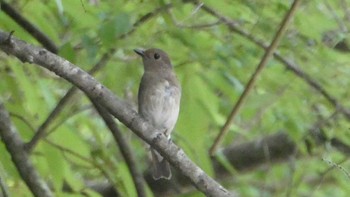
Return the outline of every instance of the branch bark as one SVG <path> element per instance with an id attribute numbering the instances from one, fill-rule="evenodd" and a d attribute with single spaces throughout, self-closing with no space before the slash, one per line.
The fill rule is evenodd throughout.
<path id="1" fill-rule="evenodd" d="M 297 145 L 286 132 L 278 132 L 259 139 L 237 144 L 234 144 L 222 150 L 221 154 L 227 161 L 232 168 L 240 173 L 252 171 L 263 165 L 273 165 L 277 162 L 283 162 L 294 156 L 297 152 Z M 165 182 L 154 181 L 151 176 L 151 172 L 147 172 L 145 177 L 149 186 L 155 195 L 156 196 L 166 196 L 182 194 L 192 190 L 194 188 L 189 188 L 189 180 L 178 174 L 177 171 L 174 171 L 172 180 Z M 215 176 L 217 179 L 224 180 L 229 177 L 232 184 L 232 174 L 228 168 L 216 157 L 212 157 L 213 168 L 215 172 Z"/>
<path id="2" fill-rule="evenodd" d="M 42 32 L 29 21 L 25 18 L 18 12 L 9 4 L 3 1 L 0 1 L 0 9 L 2 10 L 17 23 L 30 34 L 47 49 L 53 53 L 57 54 L 58 48 L 53 41 L 52 41 Z M 58 115 L 71 98 L 77 91 L 77 87 L 73 87 L 68 90 L 65 96 L 61 99 L 57 105 L 38 129 L 36 133 L 30 142 L 26 144 L 28 152 L 31 152 L 38 142 L 45 134 L 46 129 L 50 124 Z M 123 39 L 135 32 L 138 27 L 146 22 L 158 14 L 172 7 L 172 3 L 168 3 L 163 6 L 159 7 L 152 11 L 139 18 L 134 24 L 132 29 L 128 32 L 120 36 L 119 39 Z M 103 54 L 100 60 L 89 72 L 91 74 L 95 73 L 103 67 L 109 60 L 117 49 L 113 48 L 104 54 Z"/>
<path id="3" fill-rule="evenodd" d="M 2 140 L 11 156 L 12 160 L 14 163 L 20 175 L 29 188 L 35 196 L 42 197 L 51 197 L 53 196 L 48 186 L 45 181 L 41 178 L 31 162 L 28 155 L 24 149 L 24 144 L 20 136 L 15 128 L 11 123 L 10 119 L 9 114 L 2 103 L 0 103 L 0 135 Z"/>
<path id="4" fill-rule="evenodd" d="M 162 135 L 160 130 L 155 128 L 148 122 L 144 120 L 124 101 L 117 97 L 108 89 L 83 70 L 64 59 L 44 49 L 32 46 L 20 40 L 13 38 L 8 34 L 0 30 L 0 49 L 10 55 L 13 55 L 22 61 L 38 65 L 47 69 L 55 73 L 59 76 L 65 79 L 76 86 L 87 94 L 91 98 L 99 102 L 100 105 L 105 108 L 114 116 L 133 131 L 137 135 L 148 143 L 159 152 L 176 168 L 184 175 L 189 178 L 196 188 L 208 196 L 217 197 L 234 196 L 224 188 L 189 159 L 182 149 Z"/>
<path id="5" fill-rule="evenodd" d="M 37 130 L 31 141 L 26 144 L 28 152 L 31 152 L 42 137 L 45 137 L 46 131 L 49 126 L 57 117 L 69 102 L 73 96 L 78 91 L 78 87 L 72 86 L 67 92 L 60 100 L 54 109 L 50 113 L 47 118 L 40 126 Z M 158 8 L 148 13 L 139 18 L 134 24 L 132 29 L 128 32 L 120 36 L 118 39 L 123 39 L 133 34 L 137 29 L 140 26 L 149 20 L 163 11 L 171 8 L 173 4 L 167 4 L 163 6 Z M 117 49 L 116 48 L 112 48 L 102 55 L 100 59 L 96 64 L 96 65 L 89 70 L 89 74 L 93 75 L 95 73 L 103 68 L 111 58 Z"/>
<path id="6" fill-rule="evenodd" d="M 234 144 L 222 150 L 223 157 L 226 158 L 231 167 L 239 173 L 248 173 L 261 167 L 272 166 L 278 163 L 285 162 L 289 162 L 291 158 L 295 157 L 299 159 L 310 159 L 310 155 L 301 153 L 299 149 L 302 145 L 299 143 L 306 143 L 306 141 L 294 141 L 290 136 L 287 131 L 282 131 L 251 141 L 242 143 Z M 182 176 L 175 171 L 173 171 L 173 178 L 169 181 L 154 181 L 152 178 L 151 171 L 147 171 L 145 177 L 148 184 L 155 196 L 169 196 L 180 195 L 193 190 L 190 186 L 189 180 Z M 350 152 L 350 146 L 340 139 L 334 138 L 328 139 L 322 132 L 315 133 L 314 130 L 318 130 L 325 126 L 325 124 L 316 123 L 315 128 L 311 128 L 308 132 L 311 136 L 311 140 L 318 141 L 315 148 L 324 146 L 325 144 L 329 144 L 346 157 Z M 217 179 L 222 180 L 226 180 L 229 178 L 231 184 L 234 178 L 229 168 L 222 163 L 217 157 L 212 157 L 213 166 Z M 112 185 L 105 185 L 105 190 L 112 190 Z M 327 122 L 330 120 L 322 120 Z M 316 160 L 318 157 L 316 154 Z"/>

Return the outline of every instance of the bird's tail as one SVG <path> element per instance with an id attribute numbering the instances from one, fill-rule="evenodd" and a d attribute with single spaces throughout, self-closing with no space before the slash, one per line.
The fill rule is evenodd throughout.
<path id="1" fill-rule="evenodd" d="M 153 170 L 152 168 L 153 178 L 156 180 L 163 178 L 164 179 L 170 179 L 172 175 L 171 173 L 170 166 L 167 160 L 163 157 L 155 150 L 151 148 L 152 160 Z"/>

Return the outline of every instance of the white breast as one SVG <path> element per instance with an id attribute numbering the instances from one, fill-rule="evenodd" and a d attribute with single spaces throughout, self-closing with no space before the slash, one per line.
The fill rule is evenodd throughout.
<path id="1" fill-rule="evenodd" d="M 173 129 L 176 123 L 178 117 L 179 111 L 179 107 L 181 94 L 181 90 L 175 86 L 171 86 L 167 80 L 163 80 L 157 84 L 157 88 L 153 88 L 153 92 L 149 93 L 150 97 L 149 101 L 147 105 L 142 106 L 141 111 L 144 117 L 146 117 L 152 122 L 154 126 L 160 129 L 164 129 L 166 135 L 170 137 L 170 133 Z"/>

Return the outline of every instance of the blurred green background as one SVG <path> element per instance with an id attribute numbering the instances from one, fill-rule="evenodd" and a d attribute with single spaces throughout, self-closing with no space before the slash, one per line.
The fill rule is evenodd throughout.
<path id="1" fill-rule="evenodd" d="M 7 0 L 6 2 L 51 39 L 58 47 L 58 54 L 85 70 L 91 69 L 111 49 L 115 51 L 105 66 L 94 75 L 102 83 L 120 97 L 136 105 L 138 86 L 143 70 L 140 58 L 133 52 L 133 48 L 161 48 L 169 54 L 183 89 L 180 116 L 172 139 L 202 168 L 210 175 L 214 176 L 208 150 L 263 55 L 265 50 L 253 42 L 258 40 L 267 45 L 271 42 L 284 16 L 289 9 L 292 2 L 275 0 L 224 1 L 204 0 L 202 6 L 189 2 L 161 0 L 116 1 L 112 0 L 73 1 L 69 0 Z M 305 141 L 311 128 L 319 122 L 326 121 L 336 112 L 336 116 L 321 127 L 326 137 L 339 139 L 350 146 L 349 120 L 341 111 L 350 105 L 350 60 L 348 44 L 350 21 L 350 0 L 321 1 L 311 0 L 302 2 L 277 50 L 281 57 L 295 65 L 315 81 L 340 104 L 338 108 L 316 89 L 285 67 L 280 60 L 272 59 L 260 75 L 251 93 L 241 109 L 223 143 L 222 148 L 232 144 L 238 144 L 258 139 L 281 130 L 285 131 L 297 145 L 298 155 L 279 164 L 273 163 L 241 173 L 236 171 L 229 179 L 219 180 L 225 187 L 241 196 L 346 196 L 350 193 L 349 180 L 350 164 L 348 158 L 350 153 L 338 152 L 327 140 L 319 146 L 315 141 L 311 143 L 312 151 L 308 150 Z M 122 196 L 136 196 L 136 191 L 126 165 L 110 133 L 86 97 L 80 91 L 69 103 L 58 117 L 48 128 L 49 135 L 37 145 L 30 157 L 44 179 L 50 182 L 56 196 L 100 196 L 86 185 L 91 182 L 107 182 L 116 188 Z M 22 63 L 13 57 L 0 52 L 0 98 L 10 112 L 14 123 L 25 141 L 29 141 L 35 131 L 72 85 L 53 74 L 37 66 Z M 32 196 L 19 176 L 2 142 L 0 148 L 0 175 L 4 180 L 12 196 Z M 4 12 L 0 10 L 0 29 L 7 32 L 14 31 L 14 36 L 34 45 L 41 44 Z M 149 168 L 146 147 L 143 142 L 125 127 L 120 126 L 133 150 L 141 170 Z M 207 6 L 232 22 L 243 35 L 231 30 L 227 25 L 201 7 Z M 191 190 L 172 195 L 181 196 L 203 196 L 198 192 Z M 64 183 L 72 188 L 71 193 L 61 190 Z M 149 196 L 153 195 L 151 189 L 147 189 Z"/>

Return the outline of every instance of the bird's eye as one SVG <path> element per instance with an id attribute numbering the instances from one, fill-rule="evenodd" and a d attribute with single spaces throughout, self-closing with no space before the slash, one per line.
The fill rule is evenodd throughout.
<path id="1" fill-rule="evenodd" d="M 157 53 L 155 53 L 154 56 L 155 59 L 159 59 L 160 57 L 161 56 Z"/>

